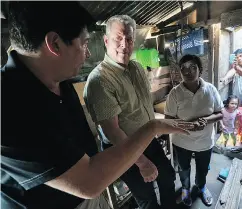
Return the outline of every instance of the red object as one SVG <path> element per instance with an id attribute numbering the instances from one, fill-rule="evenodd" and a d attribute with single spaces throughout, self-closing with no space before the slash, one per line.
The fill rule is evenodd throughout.
<path id="1" fill-rule="evenodd" d="M 239 110 L 238 117 L 238 136 L 240 140 L 240 143 L 242 143 L 242 107 L 239 107 L 238 110 Z"/>

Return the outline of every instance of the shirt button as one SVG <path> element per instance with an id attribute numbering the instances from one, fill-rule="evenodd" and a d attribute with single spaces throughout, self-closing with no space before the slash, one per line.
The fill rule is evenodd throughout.
<path id="1" fill-rule="evenodd" d="M 60 99 L 60 103 L 63 103 L 62 99 L 61 101 Z"/>

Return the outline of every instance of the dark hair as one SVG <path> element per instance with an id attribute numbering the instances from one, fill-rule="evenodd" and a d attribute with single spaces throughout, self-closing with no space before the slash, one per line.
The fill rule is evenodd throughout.
<path id="1" fill-rule="evenodd" d="M 84 28 L 90 26 L 94 21 L 90 14 L 77 2 L 59 2 L 49 1 L 51 2 L 43 1 L 44 2 L 36 1 L 27 2 L 25 1 L 11 1 L 9 4 L 9 16 L 8 14 L 9 31 L 11 43 L 17 47 L 26 51 L 36 51 L 40 47 L 44 40 L 47 33 L 51 31 L 56 32 L 66 44 L 71 44 L 73 39 L 77 38 L 80 35 Z"/>
<path id="2" fill-rule="evenodd" d="M 241 49 L 237 49 L 234 53 L 237 57 L 238 54 L 242 54 L 242 47 Z"/>
<path id="3" fill-rule="evenodd" d="M 238 100 L 238 104 L 237 109 L 240 103 L 239 98 L 238 97 L 234 95 L 230 95 L 224 102 L 223 100 L 224 107 L 226 107 L 227 108 L 229 104 L 232 99 L 237 99 Z"/>
<path id="4" fill-rule="evenodd" d="M 200 58 L 195 55 L 186 54 L 188 55 L 184 55 L 180 60 L 179 62 L 179 66 L 181 69 L 181 65 L 189 61 L 193 61 L 196 65 L 197 63 L 198 69 L 199 67 L 199 72 L 202 73 L 203 71 L 202 63 L 200 59 Z"/>

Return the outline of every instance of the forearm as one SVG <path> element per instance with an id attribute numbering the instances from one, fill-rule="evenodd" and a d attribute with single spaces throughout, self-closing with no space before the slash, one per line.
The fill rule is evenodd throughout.
<path id="1" fill-rule="evenodd" d="M 231 69 L 230 69 L 226 75 L 224 77 L 225 80 L 230 79 L 234 76 L 236 72 L 234 68 L 233 68 Z"/>
<path id="2" fill-rule="evenodd" d="M 214 123 L 222 119 L 223 117 L 222 113 L 220 112 L 216 112 L 218 113 L 214 113 L 208 116 L 203 117 L 207 122 L 209 124 Z"/>
<path id="3" fill-rule="evenodd" d="M 184 127 L 192 126 L 192 124 L 170 120 L 163 121 L 159 120 L 152 120 L 136 131 L 133 135 L 128 137 L 128 140 L 124 140 L 120 143 L 109 148 L 102 152 L 98 153 L 90 158 L 86 153 L 75 165 L 74 165 L 65 172 L 56 178 L 45 183 L 47 185 L 60 190 L 85 199 L 97 197 L 105 188 L 113 182 L 131 167 L 138 159 L 152 140 L 156 134 L 162 134 L 175 133 L 190 134 L 184 130 Z"/>
<path id="4" fill-rule="evenodd" d="M 220 120 L 220 124 L 223 128 L 224 125 L 222 120 Z"/>
<path id="5" fill-rule="evenodd" d="M 128 137 L 124 131 L 118 127 L 118 128 L 106 130 L 104 130 L 105 135 L 106 135 L 112 144 L 116 145 L 122 143 L 123 141 L 128 139 Z M 141 166 L 148 160 L 147 157 L 142 154 L 136 162 L 135 164 L 139 167 Z"/>
<path id="6" fill-rule="evenodd" d="M 239 128 L 239 116 L 236 116 L 234 123 L 234 126 L 237 131 Z"/>
<path id="7" fill-rule="evenodd" d="M 155 130 L 156 121 L 152 121 L 145 125 L 129 138 L 129 140 L 124 140 L 117 145 L 111 147 L 102 152 L 98 153 L 90 158 L 86 154 L 74 165 L 64 173 L 56 178 L 45 183 L 45 184 L 49 186 L 68 193 L 84 199 L 90 199 L 98 197 L 103 191 L 107 187 L 125 172 L 129 168 L 134 164 L 152 140 L 156 133 Z"/>
<path id="8" fill-rule="evenodd" d="M 92 184 L 93 187 L 98 187 L 100 192 L 104 189 L 121 175 L 131 166 L 136 162 L 141 155 L 152 140 L 156 134 L 153 127 L 154 123 L 151 121 L 140 129 L 134 134 L 128 137 L 128 140 L 124 140 L 116 145 L 111 147 L 100 153 L 91 158 L 89 168 L 89 173 L 88 175 L 92 176 L 93 181 Z"/>

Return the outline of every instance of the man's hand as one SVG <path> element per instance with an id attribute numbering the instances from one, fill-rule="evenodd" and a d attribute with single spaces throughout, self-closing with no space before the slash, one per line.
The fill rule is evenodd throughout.
<path id="1" fill-rule="evenodd" d="M 188 129 L 189 130 L 190 130 L 194 128 L 194 124 L 191 122 L 187 122 L 180 119 L 162 119 L 160 120 L 155 120 L 155 132 L 158 134 L 164 134 L 177 133 L 189 135 Z"/>
<path id="2" fill-rule="evenodd" d="M 194 128 L 189 131 L 200 131 L 204 129 L 207 125 L 207 120 L 206 120 L 203 118 L 198 118 L 197 120 L 193 121 L 194 127 Z"/>
<path id="3" fill-rule="evenodd" d="M 142 176 L 144 180 L 144 182 L 150 182 L 154 181 L 157 177 L 158 175 L 158 171 L 156 166 L 148 159 L 147 160 L 138 166 L 140 171 L 140 173 Z"/>
<path id="4" fill-rule="evenodd" d="M 228 79 L 224 77 L 225 78 L 221 78 L 220 81 L 223 85 L 227 85 L 229 83 L 229 79 Z"/>
<path id="5" fill-rule="evenodd" d="M 237 56 L 234 61 L 234 65 L 233 63 L 234 67 L 234 68 L 238 74 L 238 75 L 242 76 L 242 68 L 238 63 L 238 61 Z"/>

